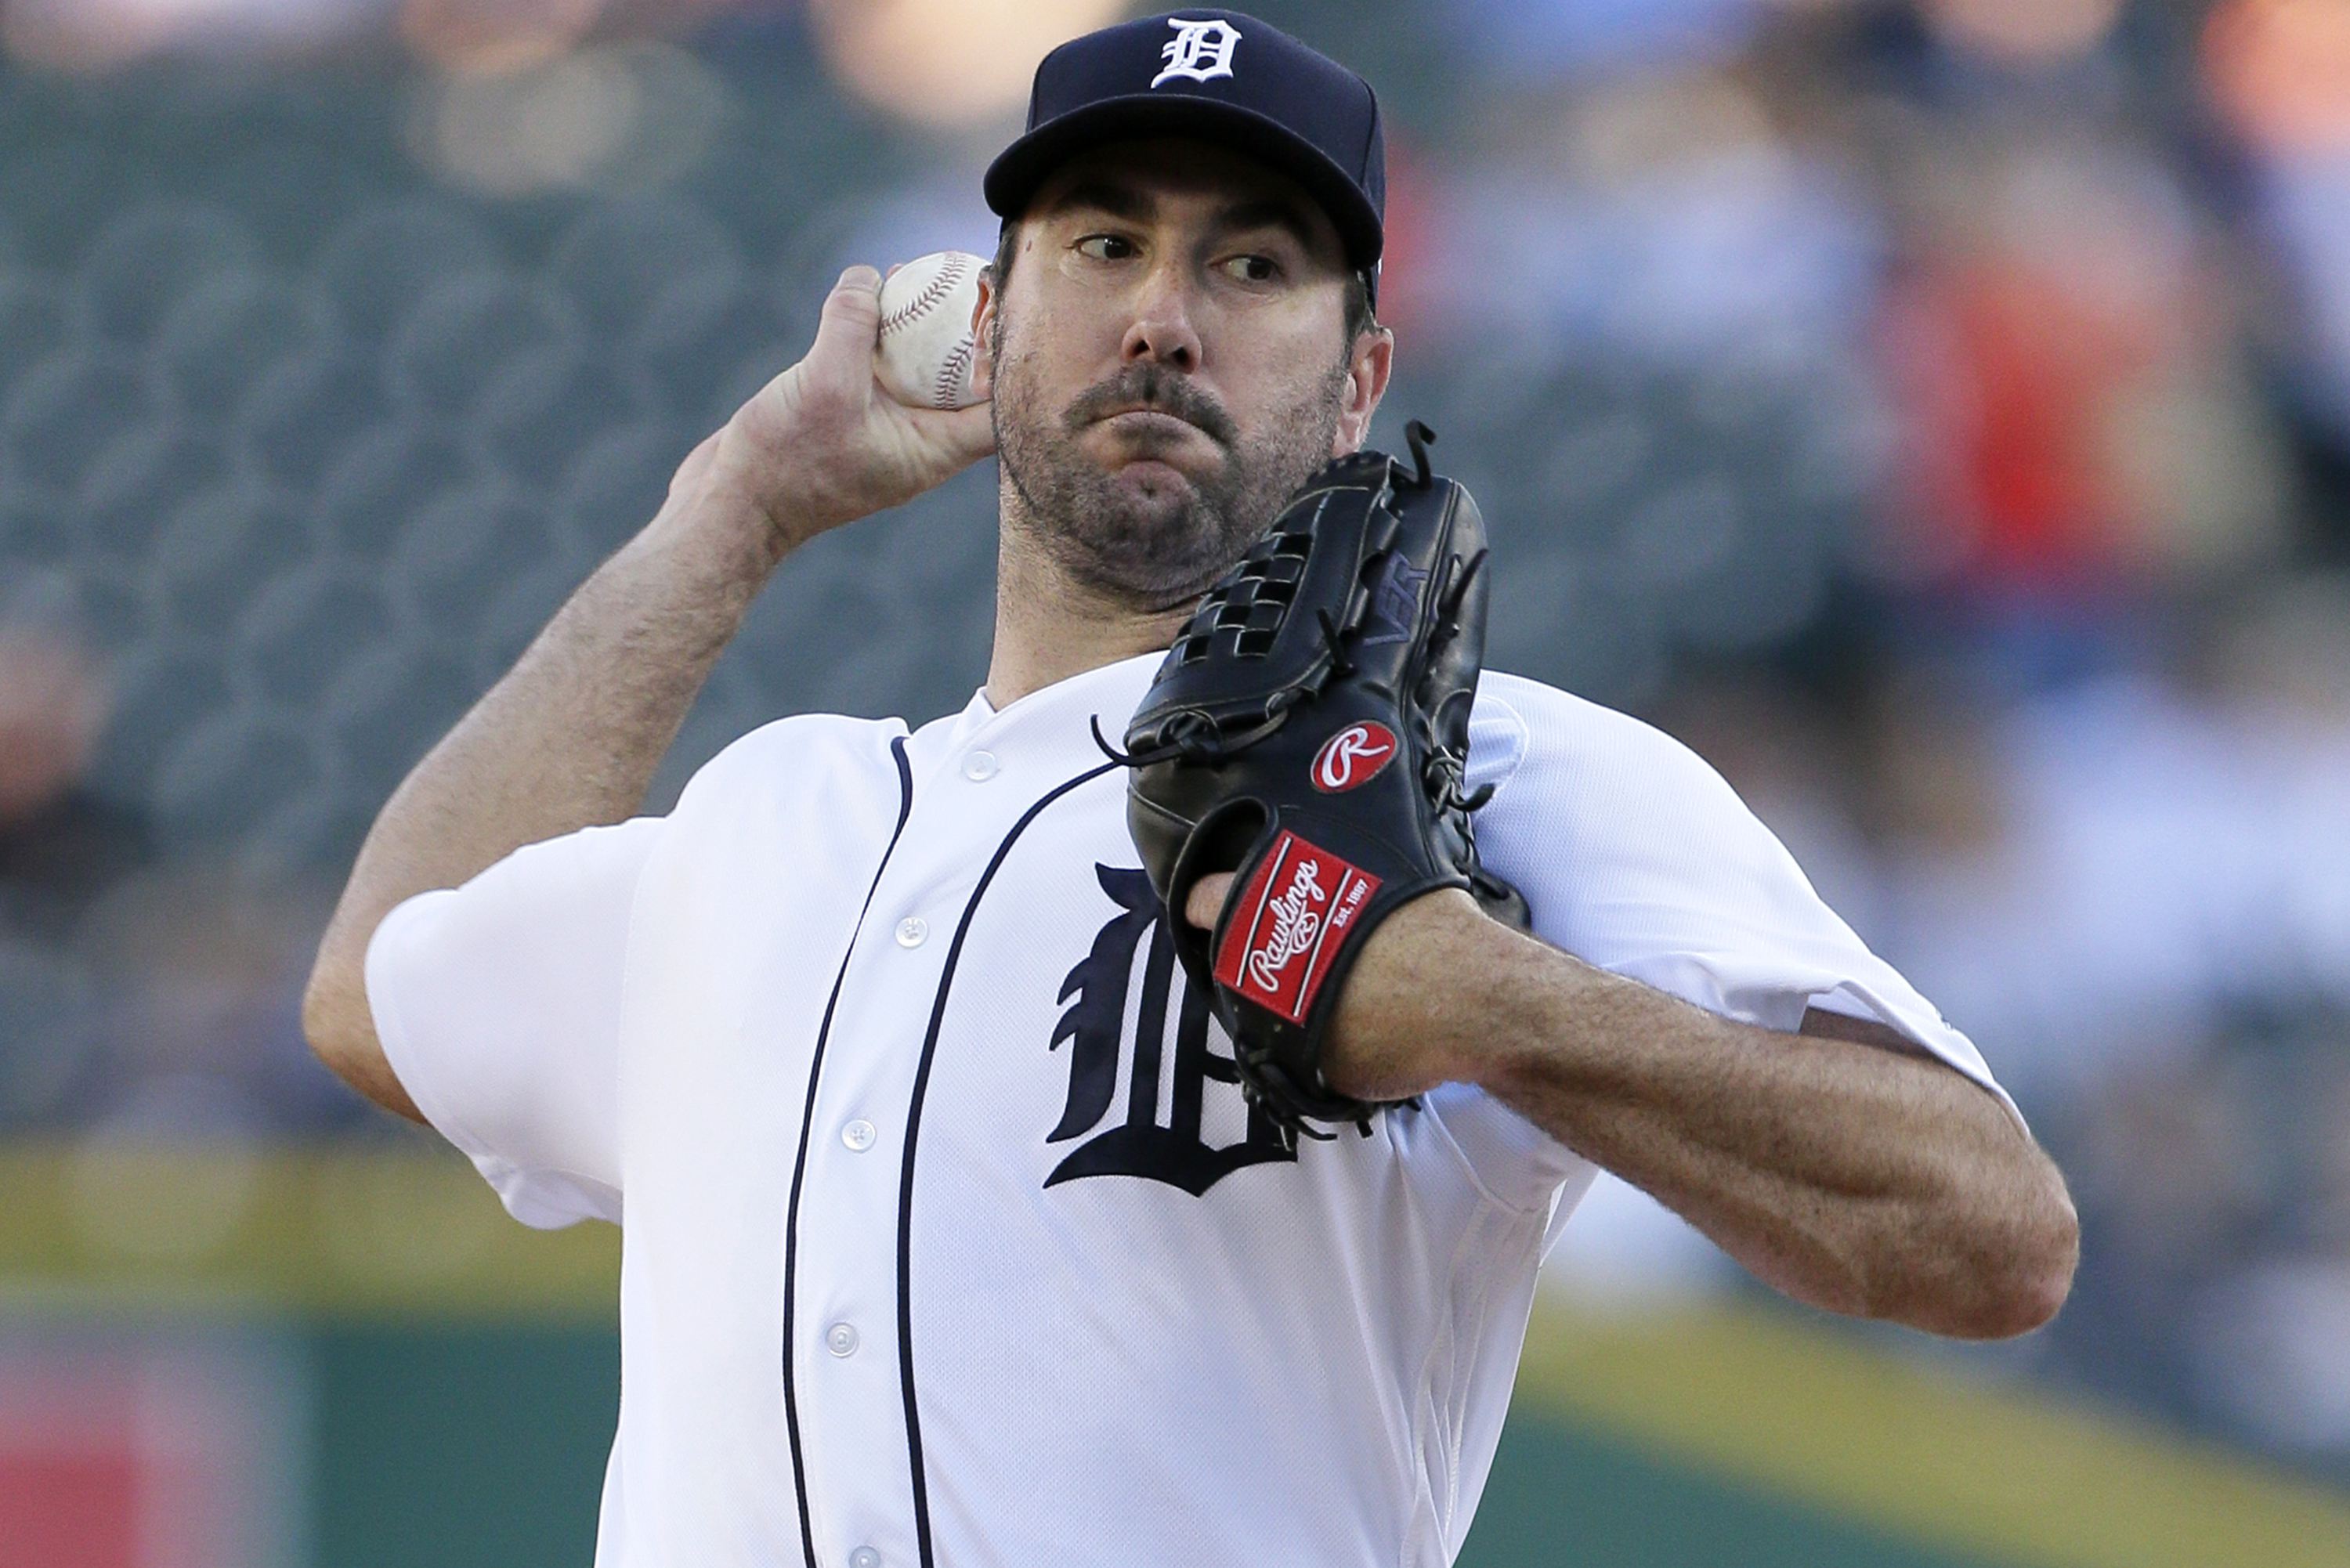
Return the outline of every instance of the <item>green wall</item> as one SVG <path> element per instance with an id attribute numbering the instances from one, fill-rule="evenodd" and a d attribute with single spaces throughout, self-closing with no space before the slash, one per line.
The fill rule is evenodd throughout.
<path id="1" fill-rule="evenodd" d="M 1513 1413 L 1459 1568 L 1983 1568 L 1988 1560 L 1937 1553 L 1842 1520 L 1720 1480 L 1689 1468 L 1658 1460 L 1557 1421 Z"/>
<path id="2" fill-rule="evenodd" d="M 598 1500 L 616 1417 L 619 1386 L 618 1332 L 600 1329 L 385 1326 L 328 1329 L 314 1342 L 314 1511 L 310 1534 L 316 1568 L 588 1568 L 593 1559 Z"/>
<path id="3" fill-rule="evenodd" d="M 595 1512 L 618 1400 L 618 1335 L 599 1329 L 389 1326 L 325 1329 L 314 1340 L 316 1481 L 312 1537 L 317 1568 L 588 1568 L 593 1558 Z M 1985 1560 L 1941 1554 L 1636 1451 L 1554 1419 L 1513 1415 L 1461 1568 L 1984 1568 Z"/>

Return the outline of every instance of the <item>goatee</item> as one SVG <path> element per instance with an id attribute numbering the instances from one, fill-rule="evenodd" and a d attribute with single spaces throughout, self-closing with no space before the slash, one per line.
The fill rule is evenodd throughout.
<path id="1" fill-rule="evenodd" d="M 1347 368 L 1337 365 L 1252 439 L 1243 436 L 1222 401 L 1184 374 L 1156 363 L 1136 363 L 1077 396 L 1056 417 L 1041 409 L 1039 392 L 1015 358 L 999 359 L 993 409 L 1000 462 L 1025 511 L 1035 541 L 1078 583 L 1139 609 L 1155 612 L 1197 597 L 1269 526 L 1285 498 L 1330 457 Z M 1141 489 L 1122 485 L 1080 449 L 1078 437 L 1100 418 L 1139 407 L 1184 421 L 1222 450 L 1221 471 L 1204 479 Z"/>

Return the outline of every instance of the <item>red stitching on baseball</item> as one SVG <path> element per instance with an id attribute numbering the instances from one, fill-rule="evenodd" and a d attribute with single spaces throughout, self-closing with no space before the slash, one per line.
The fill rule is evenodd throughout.
<path id="1" fill-rule="evenodd" d="M 964 371 L 969 366 L 975 351 L 975 341 L 967 335 L 949 355 L 941 366 L 932 397 L 933 405 L 940 409 L 951 409 Z"/>
<path id="2" fill-rule="evenodd" d="M 950 256 L 943 267 L 917 296 L 881 321 L 879 334 L 885 336 L 923 314 L 938 304 L 961 283 L 969 267 L 967 260 L 959 254 Z"/>

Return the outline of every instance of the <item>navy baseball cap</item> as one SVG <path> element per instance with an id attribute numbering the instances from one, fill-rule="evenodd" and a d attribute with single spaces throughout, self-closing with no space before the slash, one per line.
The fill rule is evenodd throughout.
<path id="1" fill-rule="evenodd" d="M 1385 180 L 1383 137 L 1377 97 L 1363 78 L 1260 20 L 1228 9 L 1187 9 L 1109 26 L 1066 43 L 1047 55 L 1035 72 L 1024 133 L 1000 154 L 984 175 L 984 194 L 992 210 L 1007 220 L 1019 216 L 1040 186 L 1069 156 L 1106 141 L 1160 136 L 1195 137 L 1232 147 L 1295 179 L 1331 216 L 1351 265 L 1371 275 L 1383 248 Z"/>

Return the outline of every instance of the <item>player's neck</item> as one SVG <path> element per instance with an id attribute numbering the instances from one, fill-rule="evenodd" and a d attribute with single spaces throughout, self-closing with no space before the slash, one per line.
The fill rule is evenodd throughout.
<path id="1" fill-rule="evenodd" d="M 1191 607 L 1188 603 L 1169 611 L 1143 612 L 1074 580 L 1046 556 L 1007 528 L 999 555 L 994 641 L 984 694 L 997 711 L 1030 693 L 1086 671 L 1168 647 Z"/>

